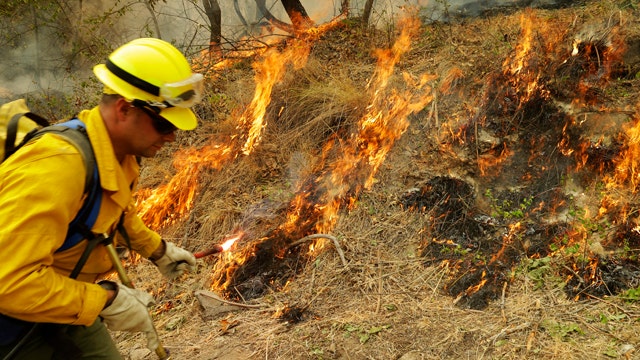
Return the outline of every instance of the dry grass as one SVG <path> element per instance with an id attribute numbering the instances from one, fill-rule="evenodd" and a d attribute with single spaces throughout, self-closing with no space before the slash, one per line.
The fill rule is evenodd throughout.
<path id="1" fill-rule="evenodd" d="M 250 303 L 265 305 L 259 309 L 242 309 L 207 318 L 193 292 L 210 287 L 214 265 L 225 257 L 200 259 L 197 272 L 167 284 L 146 261 L 128 267 L 135 284 L 154 293 L 158 302 L 153 317 L 165 345 L 177 359 L 607 359 L 638 359 L 640 306 L 614 297 L 577 302 L 567 299 L 559 281 L 547 276 L 542 282 L 528 275 L 525 267 L 515 268 L 498 300 L 482 310 L 463 309 L 441 289 L 450 276 L 457 274 L 446 262 L 427 267 L 419 252 L 429 238 L 429 214 L 405 211 L 398 205 L 398 197 L 408 189 L 436 175 L 457 174 L 473 183 L 467 163 L 441 147 L 441 143 L 459 123 L 469 119 L 477 110 L 487 74 L 500 71 L 502 62 L 516 43 L 520 29 L 519 13 L 467 20 L 462 24 L 437 24 L 425 27 L 422 36 L 397 68 L 413 74 L 429 73 L 439 75 L 436 100 L 411 120 L 411 125 L 376 175 L 377 182 L 370 191 L 362 192 L 354 209 L 342 212 L 332 235 L 337 237 L 349 264 L 345 267 L 330 240 L 320 240 L 321 248 L 298 264 L 298 273 L 281 289 L 276 288 Z M 257 219 L 261 226 L 273 221 L 267 210 L 290 199 L 296 190 L 296 183 L 329 136 L 352 126 L 368 101 L 363 90 L 374 68 L 365 39 L 371 44 L 385 44 L 386 34 L 364 34 L 346 29 L 328 35 L 315 46 L 306 68 L 289 74 L 275 87 L 265 135 L 257 152 L 227 165 L 220 170 L 201 174 L 201 192 L 189 218 L 161 231 L 166 238 L 194 251 L 204 249 L 233 231 L 238 224 Z M 171 173 L 171 152 L 180 147 L 200 145 L 219 135 L 234 131 L 234 113 L 251 99 L 251 68 L 238 66 L 222 72 L 213 85 L 226 95 L 203 113 L 216 113 L 216 120 L 206 122 L 194 133 L 181 135 L 173 148 L 155 159 L 145 162 L 142 183 L 145 187 L 162 183 Z M 555 11 L 539 11 L 540 18 L 570 25 L 601 18 L 619 10 L 614 2 L 608 1 Z M 122 351 L 133 359 L 153 359 L 140 335 L 115 334 Z M 624 8 L 630 32 L 638 31 L 637 11 Z M 282 321 L 285 314 L 294 315 L 299 321 Z M 638 89 L 637 80 L 628 80 L 633 89 Z"/>

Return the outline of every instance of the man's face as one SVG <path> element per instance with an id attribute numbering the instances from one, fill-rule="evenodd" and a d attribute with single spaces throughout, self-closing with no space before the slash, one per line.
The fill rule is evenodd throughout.
<path id="1" fill-rule="evenodd" d="M 131 115 L 133 118 L 131 124 L 132 127 L 131 132 L 130 143 L 132 155 L 144 157 L 151 157 L 155 156 L 165 143 L 175 141 L 175 126 L 149 109 L 137 107 L 132 107 Z"/>

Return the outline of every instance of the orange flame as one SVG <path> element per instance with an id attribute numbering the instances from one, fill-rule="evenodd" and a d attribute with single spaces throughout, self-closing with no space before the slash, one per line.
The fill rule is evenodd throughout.
<path id="1" fill-rule="evenodd" d="M 465 296 L 469 296 L 475 293 L 481 289 L 487 282 L 486 273 L 487 272 L 483 270 L 481 274 L 481 279 L 479 283 L 466 289 L 465 292 Z"/>
<path id="2" fill-rule="evenodd" d="M 256 88 L 252 102 L 240 119 L 240 128 L 249 128 L 247 139 L 241 151 L 246 155 L 249 154 L 260 140 L 263 129 L 266 125 L 264 118 L 267 107 L 270 103 L 273 86 L 282 79 L 288 63 L 292 63 L 299 68 L 304 66 L 308 57 L 310 50 L 310 44 L 306 42 L 300 41 L 287 47 L 282 53 L 273 48 L 266 53 L 263 62 L 253 64 L 256 71 Z"/>
<path id="3" fill-rule="evenodd" d="M 394 89 L 387 90 L 388 82 L 399 59 L 409 50 L 411 37 L 417 33 L 419 22 L 415 19 L 406 19 L 401 23 L 402 31 L 391 49 L 380 49 L 375 52 L 378 60 L 376 69 L 368 87 L 372 93 L 372 100 L 359 124 L 359 131 L 347 144 L 343 144 L 344 151 L 339 158 L 329 165 L 326 174 L 316 183 L 324 189 L 323 200 L 316 208 L 322 212 L 315 229 L 320 232 L 330 231 L 336 222 L 341 201 L 351 190 L 356 196 L 362 188 L 368 189 L 374 184 L 374 176 L 396 140 L 400 138 L 409 125 L 407 118 L 410 114 L 423 109 L 432 99 L 430 88 L 426 85 L 433 77 L 425 75 L 416 81 L 405 74 L 404 79 L 412 90 L 400 94 Z M 325 148 L 326 152 L 332 147 L 331 143 Z"/>
<path id="4" fill-rule="evenodd" d="M 509 75 L 510 80 L 520 93 L 520 104 L 525 103 L 536 93 L 541 90 L 539 85 L 539 81 L 541 74 L 541 69 L 530 63 L 534 55 L 533 51 L 533 38 L 534 34 L 533 29 L 536 19 L 532 11 L 523 14 L 520 19 L 521 29 L 521 41 L 516 45 L 515 54 L 512 58 L 507 58 L 503 63 L 504 72 Z"/>
<path id="5" fill-rule="evenodd" d="M 240 232 L 240 233 L 233 237 L 223 242 L 220 246 L 221 246 L 223 251 L 228 251 L 239 239 L 243 237 L 244 233 L 242 232 Z"/>
<path id="6" fill-rule="evenodd" d="M 499 165 L 505 162 L 514 153 L 508 148 L 505 143 L 497 156 L 491 154 L 487 154 L 478 156 L 477 161 L 480 172 L 482 176 L 487 175 L 488 169 Z"/>
<path id="7" fill-rule="evenodd" d="M 187 215 L 192 207 L 196 193 L 200 171 L 205 167 L 218 169 L 235 156 L 230 146 L 210 145 L 198 150 L 192 148 L 177 152 L 173 165 L 179 170 L 167 184 L 151 190 L 141 190 L 138 194 L 138 214 L 148 226 L 156 229 L 173 222 Z"/>
<path id="8" fill-rule="evenodd" d="M 375 182 L 374 176 L 394 144 L 403 134 L 409 125 L 408 116 L 423 109 L 432 99 L 429 83 L 434 77 L 425 75 L 415 79 L 405 73 L 403 77 L 408 86 L 401 92 L 388 86 L 390 77 L 394 74 L 394 69 L 401 56 L 409 50 L 411 38 L 418 33 L 420 22 L 416 19 L 407 19 L 400 23 L 402 31 L 391 49 L 376 50 L 377 65 L 371 80 L 367 86 L 371 96 L 371 100 L 359 122 L 358 131 L 346 139 L 335 138 L 323 147 L 322 161 L 318 161 L 318 166 L 289 204 L 289 210 L 284 221 L 276 232 L 286 238 L 297 239 L 315 232 L 326 233 L 333 229 L 339 217 L 338 212 L 344 204 L 353 204 L 353 200 L 364 189 L 370 188 Z M 244 264 L 253 254 L 256 244 L 249 244 L 243 253 L 234 258 L 234 264 L 221 268 L 213 277 L 212 288 L 223 290 L 230 284 L 233 271 Z M 258 242 L 269 240 L 265 238 L 256 241 Z M 283 255 L 276 251 L 276 256 Z"/>
<path id="9" fill-rule="evenodd" d="M 614 161 L 616 165 L 615 171 L 613 177 L 608 177 L 606 180 L 608 188 L 616 188 L 628 183 L 632 192 L 637 192 L 638 185 L 640 182 L 640 121 L 636 120 L 624 127 L 624 132 L 626 139 L 626 148 Z"/>
<path id="10" fill-rule="evenodd" d="M 198 187 L 198 180 L 200 172 L 203 168 L 219 169 L 226 163 L 235 159 L 240 151 L 236 136 L 229 136 L 227 141 L 220 144 L 210 144 L 199 149 L 189 148 L 178 153 L 173 164 L 177 171 L 169 183 L 152 190 L 142 189 L 136 194 L 139 216 L 151 228 L 158 229 L 186 216 L 191 210 Z M 244 134 L 239 138 L 247 140 L 241 150 L 245 154 L 249 154 L 259 142 L 263 130 L 266 125 L 264 119 L 267 107 L 270 103 L 273 86 L 282 79 L 287 64 L 292 63 L 295 69 L 305 66 L 310 50 L 311 40 L 316 39 L 324 32 L 338 24 L 338 19 L 317 28 L 312 28 L 305 31 L 300 39 L 294 39 L 282 53 L 274 49 L 268 51 L 261 62 L 253 63 L 256 71 L 256 87 L 254 96 L 250 104 L 238 120 L 239 124 L 237 128 Z M 222 61 L 213 66 L 224 66 L 228 62 Z"/>

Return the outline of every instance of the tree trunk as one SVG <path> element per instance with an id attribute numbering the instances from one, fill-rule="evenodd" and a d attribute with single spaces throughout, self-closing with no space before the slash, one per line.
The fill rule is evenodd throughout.
<path id="1" fill-rule="evenodd" d="M 369 21 L 373 6 L 374 0 L 367 0 L 363 11 L 362 20 L 362 24 L 364 27 L 368 26 Z"/>
<path id="2" fill-rule="evenodd" d="M 349 10 L 350 4 L 349 0 L 342 0 L 341 5 L 341 14 L 347 16 L 349 15 Z"/>
<path id="3" fill-rule="evenodd" d="M 30 8 L 32 14 L 33 22 L 33 26 L 35 38 L 35 49 L 36 53 L 34 58 L 35 62 L 35 67 L 34 72 L 36 85 L 41 88 L 40 67 L 40 58 L 41 60 L 40 51 L 40 47 L 41 43 L 39 33 L 40 31 L 39 26 L 38 15 L 36 11 L 36 6 L 32 5 Z"/>
<path id="4" fill-rule="evenodd" d="M 221 56 L 221 38 L 222 40 L 221 31 L 221 9 L 219 5 L 218 0 L 203 0 L 204 9 L 210 23 L 211 30 L 210 34 L 209 47 L 210 52 L 219 56 Z"/>
<path id="5" fill-rule="evenodd" d="M 313 26 L 313 21 L 309 17 L 305 9 L 299 0 L 281 0 L 283 6 L 292 22 L 295 31 L 301 31 Z"/>
<path id="6" fill-rule="evenodd" d="M 286 32 L 293 33 L 294 31 L 293 27 L 289 24 L 282 21 L 278 19 L 267 9 L 265 0 L 255 0 L 257 7 L 257 9 L 268 22 L 272 25 Z"/>

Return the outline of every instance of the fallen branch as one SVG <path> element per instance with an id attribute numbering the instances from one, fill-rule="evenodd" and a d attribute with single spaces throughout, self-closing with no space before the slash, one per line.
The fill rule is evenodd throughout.
<path id="1" fill-rule="evenodd" d="M 337 238 L 333 236 L 326 234 L 313 234 L 304 237 L 290 244 L 288 247 L 289 248 L 299 245 L 309 240 L 320 238 L 326 238 L 332 240 L 335 248 L 339 255 L 343 265 L 345 268 L 348 264 L 344 256 L 344 254 L 340 246 Z"/>
<path id="2" fill-rule="evenodd" d="M 505 281 L 503 285 L 502 292 L 501 302 L 500 304 L 501 312 L 503 319 L 504 322 L 507 323 L 507 319 L 505 310 L 506 304 L 505 298 L 507 286 L 509 284 Z"/>
<path id="3" fill-rule="evenodd" d="M 220 302 L 239 307 L 248 308 L 263 308 L 267 306 L 258 304 L 254 305 L 248 304 L 238 303 L 226 300 L 218 296 L 214 293 L 209 291 L 204 291 L 202 290 L 197 292 L 197 294 L 205 296 L 213 299 Z"/>
<path id="4" fill-rule="evenodd" d="M 499 333 L 495 335 L 488 339 L 487 338 L 487 342 L 489 342 L 493 344 L 497 341 L 512 333 L 520 331 L 528 328 L 532 325 L 529 321 L 514 327 L 502 329 Z"/>

